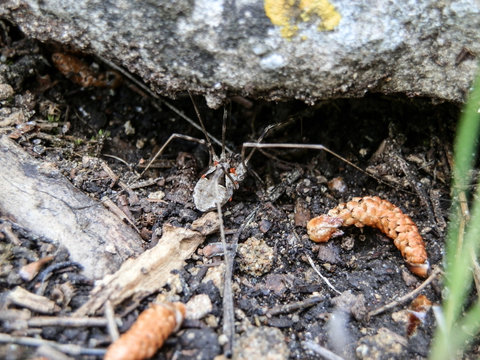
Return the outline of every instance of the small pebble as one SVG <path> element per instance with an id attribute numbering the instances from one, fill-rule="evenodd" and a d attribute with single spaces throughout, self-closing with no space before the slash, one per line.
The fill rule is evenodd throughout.
<path id="1" fill-rule="evenodd" d="M 218 288 L 221 294 L 222 292 L 223 294 L 223 279 L 225 268 L 225 266 L 223 262 L 220 265 L 212 267 L 209 268 L 205 276 L 202 280 L 202 283 L 206 283 L 211 280 L 213 282 L 214 286 Z"/>
<path id="2" fill-rule="evenodd" d="M 365 336 L 360 339 L 356 348 L 356 354 L 359 359 L 368 360 L 393 359 L 407 358 L 407 351 L 406 353 L 407 342 L 406 338 L 386 328 L 380 328 L 375 336 Z"/>
<path id="3" fill-rule="evenodd" d="M 341 262 L 341 260 L 338 253 L 338 249 L 335 245 L 331 245 L 334 243 L 328 243 L 324 244 L 320 244 L 318 252 L 318 259 L 324 262 L 332 264 L 337 264 Z"/>
<path id="4" fill-rule="evenodd" d="M 305 200 L 298 198 L 295 205 L 294 214 L 294 222 L 295 226 L 301 227 L 305 227 L 310 219 L 311 217 L 311 213 L 308 206 L 307 202 Z"/>
<path id="5" fill-rule="evenodd" d="M 183 359 L 210 360 L 215 358 L 220 354 L 221 350 L 215 331 L 208 328 L 202 329 L 188 329 L 179 335 L 178 340 L 178 346 L 175 352 L 174 358 L 179 359 Z"/>
<path id="6" fill-rule="evenodd" d="M 327 185 L 330 191 L 332 191 L 340 193 L 344 193 L 347 189 L 346 183 L 345 183 L 343 178 L 341 177 L 337 177 L 330 180 Z"/>
<path id="7" fill-rule="evenodd" d="M 272 223 L 270 221 L 263 219 L 262 221 L 261 219 L 259 226 L 259 230 L 263 233 L 265 233 L 269 231 L 272 226 Z"/>
<path id="8" fill-rule="evenodd" d="M 272 247 L 268 246 L 264 240 L 253 237 L 250 237 L 243 243 L 238 246 L 239 262 L 239 266 L 242 271 L 254 276 L 260 276 L 269 272 L 272 268 L 274 251 Z"/>
<path id="9" fill-rule="evenodd" d="M 233 360 L 240 360 L 261 359 L 265 360 L 279 360 L 288 359 L 290 354 L 288 347 L 285 341 L 285 337 L 279 329 L 272 327 L 267 327 L 252 327 L 245 332 L 240 337 L 235 343 L 233 354 Z"/>
<path id="10" fill-rule="evenodd" d="M 148 198 L 151 201 L 158 201 L 162 200 L 165 196 L 165 193 L 163 191 L 159 190 L 159 191 L 149 193 Z"/>
<path id="11" fill-rule="evenodd" d="M 0 84 L 0 101 L 3 100 L 7 99 L 12 96 L 13 96 L 14 92 L 13 88 L 8 84 Z"/>
<path id="12" fill-rule="evenodd" d="M 187 303 L 186 306 L 187 311 L 186 318 L 192 320 L 197 320 L 201 319 L 212 311 L 213 307 L 212 303 L 208 295 L 204 294 L 194 295 Z"/>

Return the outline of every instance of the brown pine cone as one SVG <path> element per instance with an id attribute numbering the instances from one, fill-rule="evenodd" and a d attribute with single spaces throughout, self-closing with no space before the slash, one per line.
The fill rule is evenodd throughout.
<path id="1" fill-rule="evenodd" d="M 399 208 L 388 201 L 382 199 L 377 196 L 367 196 L 362 198 L 358 197 L 354 198 L 350 202 L 340 204 L 336 207 L 330 210 L 327 215 L 322 215 L 315 218 L 311 219 L 307 225 L 307 231 L 311 240 L 318 242 L 326 242 L 333 236 L 337 236 L 343 233 L 337 229 L 341 226 L 347 226 L 354 225 L 358 227 L 370 226 L 378 229 L 393 240 L 395 245 L 400 251 L 410 270 L 415 274 L 422 277 L 426 277 L 429 269 L 429 265 L 424 243 L 416 225 L 410 217 L 402 212 Z"/>
<path id="2" fill-rule="evenodd" d="M 103 360 L 137 360 L 146 359 L 152 357 L 163 344 L 170 334 L 179 328 L 185 316 L 186 309 L 183 303 L 169 303 L 165 304 L 153 304 L 147 309 L 141 313 L 135 322 L 127 332 L 121 335 L 119 339 L 109 346 Z"/>

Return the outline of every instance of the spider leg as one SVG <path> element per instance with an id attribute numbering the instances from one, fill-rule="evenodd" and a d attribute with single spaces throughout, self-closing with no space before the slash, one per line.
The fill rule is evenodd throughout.
<path id="1" fill-rule="evenodd" d="M 330 154 L 349 165 L 355 169 L 365 174 L 379 182 L 386 185 L 393 186 L 388 183 L 368 172 L 339 154 L 320 144 L 308 144 L 286 143 L 271 143 L 245 142 L 243 145 L 244 148 L 260 148 L 258 149 L 267 148 L 272 148 L 305 149 L 322 150 Z"/>
<path id="2" fill-rule="evenodd" d="M 143 171 L 140 173 L 139 178 L 141 178 L 144 174 L 151 166 L 154 161 L 160 156 L 171 141 L 178 138 L 183 139 L 189 141 L 196 142 L 203 145 L 207 145 L 206 144 L 205 140 L 192 137 L 187 135 L 175 133 L 174 133 L 170 135 L 170 136 L 167 140 L 157 152 L 154 156 L 149 162 Z"/>

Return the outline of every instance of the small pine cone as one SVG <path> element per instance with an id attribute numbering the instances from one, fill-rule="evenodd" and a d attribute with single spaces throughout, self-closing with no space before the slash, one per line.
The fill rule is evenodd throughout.
<path id="1" fill-rule="evenodd" d="M 425 245 L 416 225 L 410 217 L 402 212 L 399 208 L 388 201 L 383 200 L 376 196 L 367 196 L 362 198 L 357 197 L 346 203 L 343 203 L 332 209 L 327 214 L 311 219 L 307 225 L 307 231 L 311 240 L 318 242 L 326 242 L 333 236 L 341 234 L 337 229 L 341 226 L 348 226 L 353 225 L 357 227 L 371 226 L 378 229 L 393 240 L 396 247 L 400 250 L 403 257 L 407 263 L 410 270 L 415 274 L 422 277 L 426 277 L 429 267 Z"/>
<path id="2" fill-rule="evenodd" d="M 179 328 L 185 316 L 186 309 L 183 303 L 168 303 L 166 304 L 153 304 L 141 313 L 135 322 L 127 332 L 121 335 L 119 339 L 110 345 L 104 357 L 104 360 L 137 360 L 146 359 L 152 357 L 163 344 L 170 334 Z"/>

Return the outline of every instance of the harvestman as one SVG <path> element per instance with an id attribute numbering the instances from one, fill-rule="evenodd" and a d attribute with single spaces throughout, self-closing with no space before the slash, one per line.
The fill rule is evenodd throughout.
<path id="1" fill-rule="evenodd" d="M 256 148 L 289 148 L 321 150 L 325 151 L 360 171 L 366 173 L 363 169 L 357 166 L 340 155 L 320 144 L 273 143 L 260 143 L 263 139 L 272 129 L 283 126 L 286 123 L 281 123 L 267 126 L 259 137 L 256 142 L 243 142 L 241 154 L 237 154 L 225 146 L 226 122 L 227 113 L 224 109 L 222 129 L 222 149 L 219 157 L 215 152 L 208 133 L 192 96 L 190 95 L 196 114 L 200 124 L 200 128 L 205 136 L 205 140 L 177 133 L 172 134 L 169 138 L 150 161 L 140 175 L 141 176 L 148 170 L 153 162 L 160 156 L 167 146 L 173 139 L 180 138 L 207 146 L 210 154 L 210 162 L 208 170 L 203 174 L 194 187 L 193 196 L 195 207 L 200 211 L 205 212 L 216 209 L 218 203 L 222 206 L 232 198 L 234 192 L 247 175 L 248 164 Z M 249 147 L 254 149 L 245 157 L 245 150 Z"/>
<path id="2" fill-rule="evenodd" d="M 255 215 L 257 207 L 252 212 L 234 236 L 230 245 L 232 250 L 228 251 L 223 223 L 222 207 L 232 196 L 234 192 L 247 175 L 247 165 L 256 148 L 297 148 L 323 150 L 329 153 L 364 173 L 365 171 L 351 162 L 320 144 L 291 144 L 287 143 L 273 144 L 260 143 L 272 128 L 283 126 L 283 123 L 267 126 L 256 142 L 247 142 L 243 144 L 241 155 L 234 153 L 225 146 L 226 121 L 227 113 L 224 109 L 222 129 L 222 148 L 220 156 L 216 155 L 197 107 L 190 94 L 196 114 L 206 141 L 179 134 L 173 134 L 155 155 L 141 174 L 142 176 L 152 163 L 163 151 L 170 141 L 176 138 L 182 138 L 204 144 L 208 147 L 210 155 L 210 164 L 209 168 L 196 183 L 193 194 L 194 205 L 197 209 L 204 212 L 216 209 L 219 215 L 221 238 L 223 249 L 225 266 L 224 281 L 223 306 L 224 313 L 223 318 L 223 332 L 228 340 L 225 345 L 224 354 L 229 357 L 232 353 L 235 330 L 235 323 L 232 284 L 233 264 L 238 238 L 246 225 Z M 254 148 L 251 152 L 245 158 L 245 148 Z M 328 285 L 332 287 L 328 280 L 319 275 L 326 281 Z"/>
<path id="3" fill-rule="evenodd" d="M 229 151 L 227 154 L 225 145 L 226 119 L 226 110 L 224 111 L 222 131 L 222 150 L 220 156 L 216 155 L 196 105 L 192 97 L 192 101 L 206 141 L 197 139 L 193 140 L 207 145 L 210 153 L 211 163 L 209 168 L 196 183 L 193 194 L 193 198 L 196 208 L 203 212 L 216 209 L 219 215 L 221 238 L 223 248 L 225 265 L 223 303 L 223 332 L 228 340 L 225 345 L 224 353 L 227 357 L 232 352 L 235 330 L 234 308 L 232 286 L 233 264 L 238 238 L 247 222 L 244 222 L 231 241 L 230 252 L 227 247 L 223 223 L 222 206 L 229 200 L 246 176 L 248 162 L 257 148 L 295 148 L 319 150 L 325 151 L 353 167 L 359 171 L 368 175 L 383 183 L 384 182 L 321 144 L 304 144 L 282 143 L 269 144 L 261 142 L 268 132 L 274 128 L 284 125 L 284 123 L 268 126 L 263 132 L 256 142 L 247 142 L 243 143 L 241 155 Z M 412 241 L 396 243 L 401 236 L 397 234 L 398 239 L 394 241 L 404 257 L 411 271 L 420 277 L 426 277 L 429 267 L 423 242 L 420 235 Z M 422 255 L 423 263 L 410 262 L 410 252 L 415 255 Z M 408 216 L 401 214 L 401 219 L 406 220 L 411 228 L 417 229 Z M 323 275 L 319 274 L 322 278 L 334 291 L 338 292 Z M 258 205 L 249 216 L 250 220 L 255 216 Z M 157 158 L 166 146 L 165 144 L 153 158 Z M 390 215 L 394 214 L 396 221 L 399 215 L 394 211 L 390 211 Z M 254 149 L 245 157 L 246 148 Z M 321 231 L 330 225 L 321 224 Z M 405 228 L 404 220 L 394 226 L 401 225 Z M 396 208 L 393 204 L 379 199 L 383 203 L 387 203 Z M 176 134 L 175 137 L 190 138 Z M 172 134 L 168 142 L 174 138 Z M 369 223 L 365 222 L 366 225 L 373 226 Z M 363 205 L 358 203 L 360 209 Z M 400 231 L 399 227 L 394 229 Z M 150 162 L 145 170 L 150 166 Z M 383 220 L 379 218 L 375 221 Z M 311 240 L 316 240 L 310 236 Z"/>
<path id="4" fill-rule="evenodd" d="M 218 202 L 222 207 L 232 196 L 234 192 L 246 176 L 248 163 L 254 152 L 255 148 L 297 148 L 319 150 L 324 150 L 361 172 L 364 173 L 382 183 L 382 180 L 364 170 L 321 144 L 292 144 L 288 143 L 272 144 L 260 143 L 270 130 L 283 125 L 283 123 L 268 126 L 256 142 L 247 142 L 243 144 L 241 155 L 235 153 L 225 145 L 226 119 L 226 111 L 224 111 L 221 142 L 207 132 L 197 107 L 190 94 L 200 126 L 178 109 L 158 96 L 147 86 L 122 68 L 107 59 L 100 57 L 101 60 L 114 69 L 118 71 L 154 99 L 162 103 L 197 129 L 203 132 L 205 140 L 196 138 L 181 134 L 175 133 L 171 135 L 138 177 L 142 177 L 151 165 L 162 153 L 166 147 L 173 139 L 180 138 L 206 145 L 209 150 L 211 163 L 206 173 L 202 175 L 195 186 L 193 197 L 196 208 L 203 212 L 215 209 Z M 215 154 L 211 141 L 222 146 L 222 151 L 219 157 Z M 245 148 L 254 148 L 246 158 L 244 157 Z M 157 109 L 162 110 L 158 103 L 154 101 L 152 103 Z"/>

